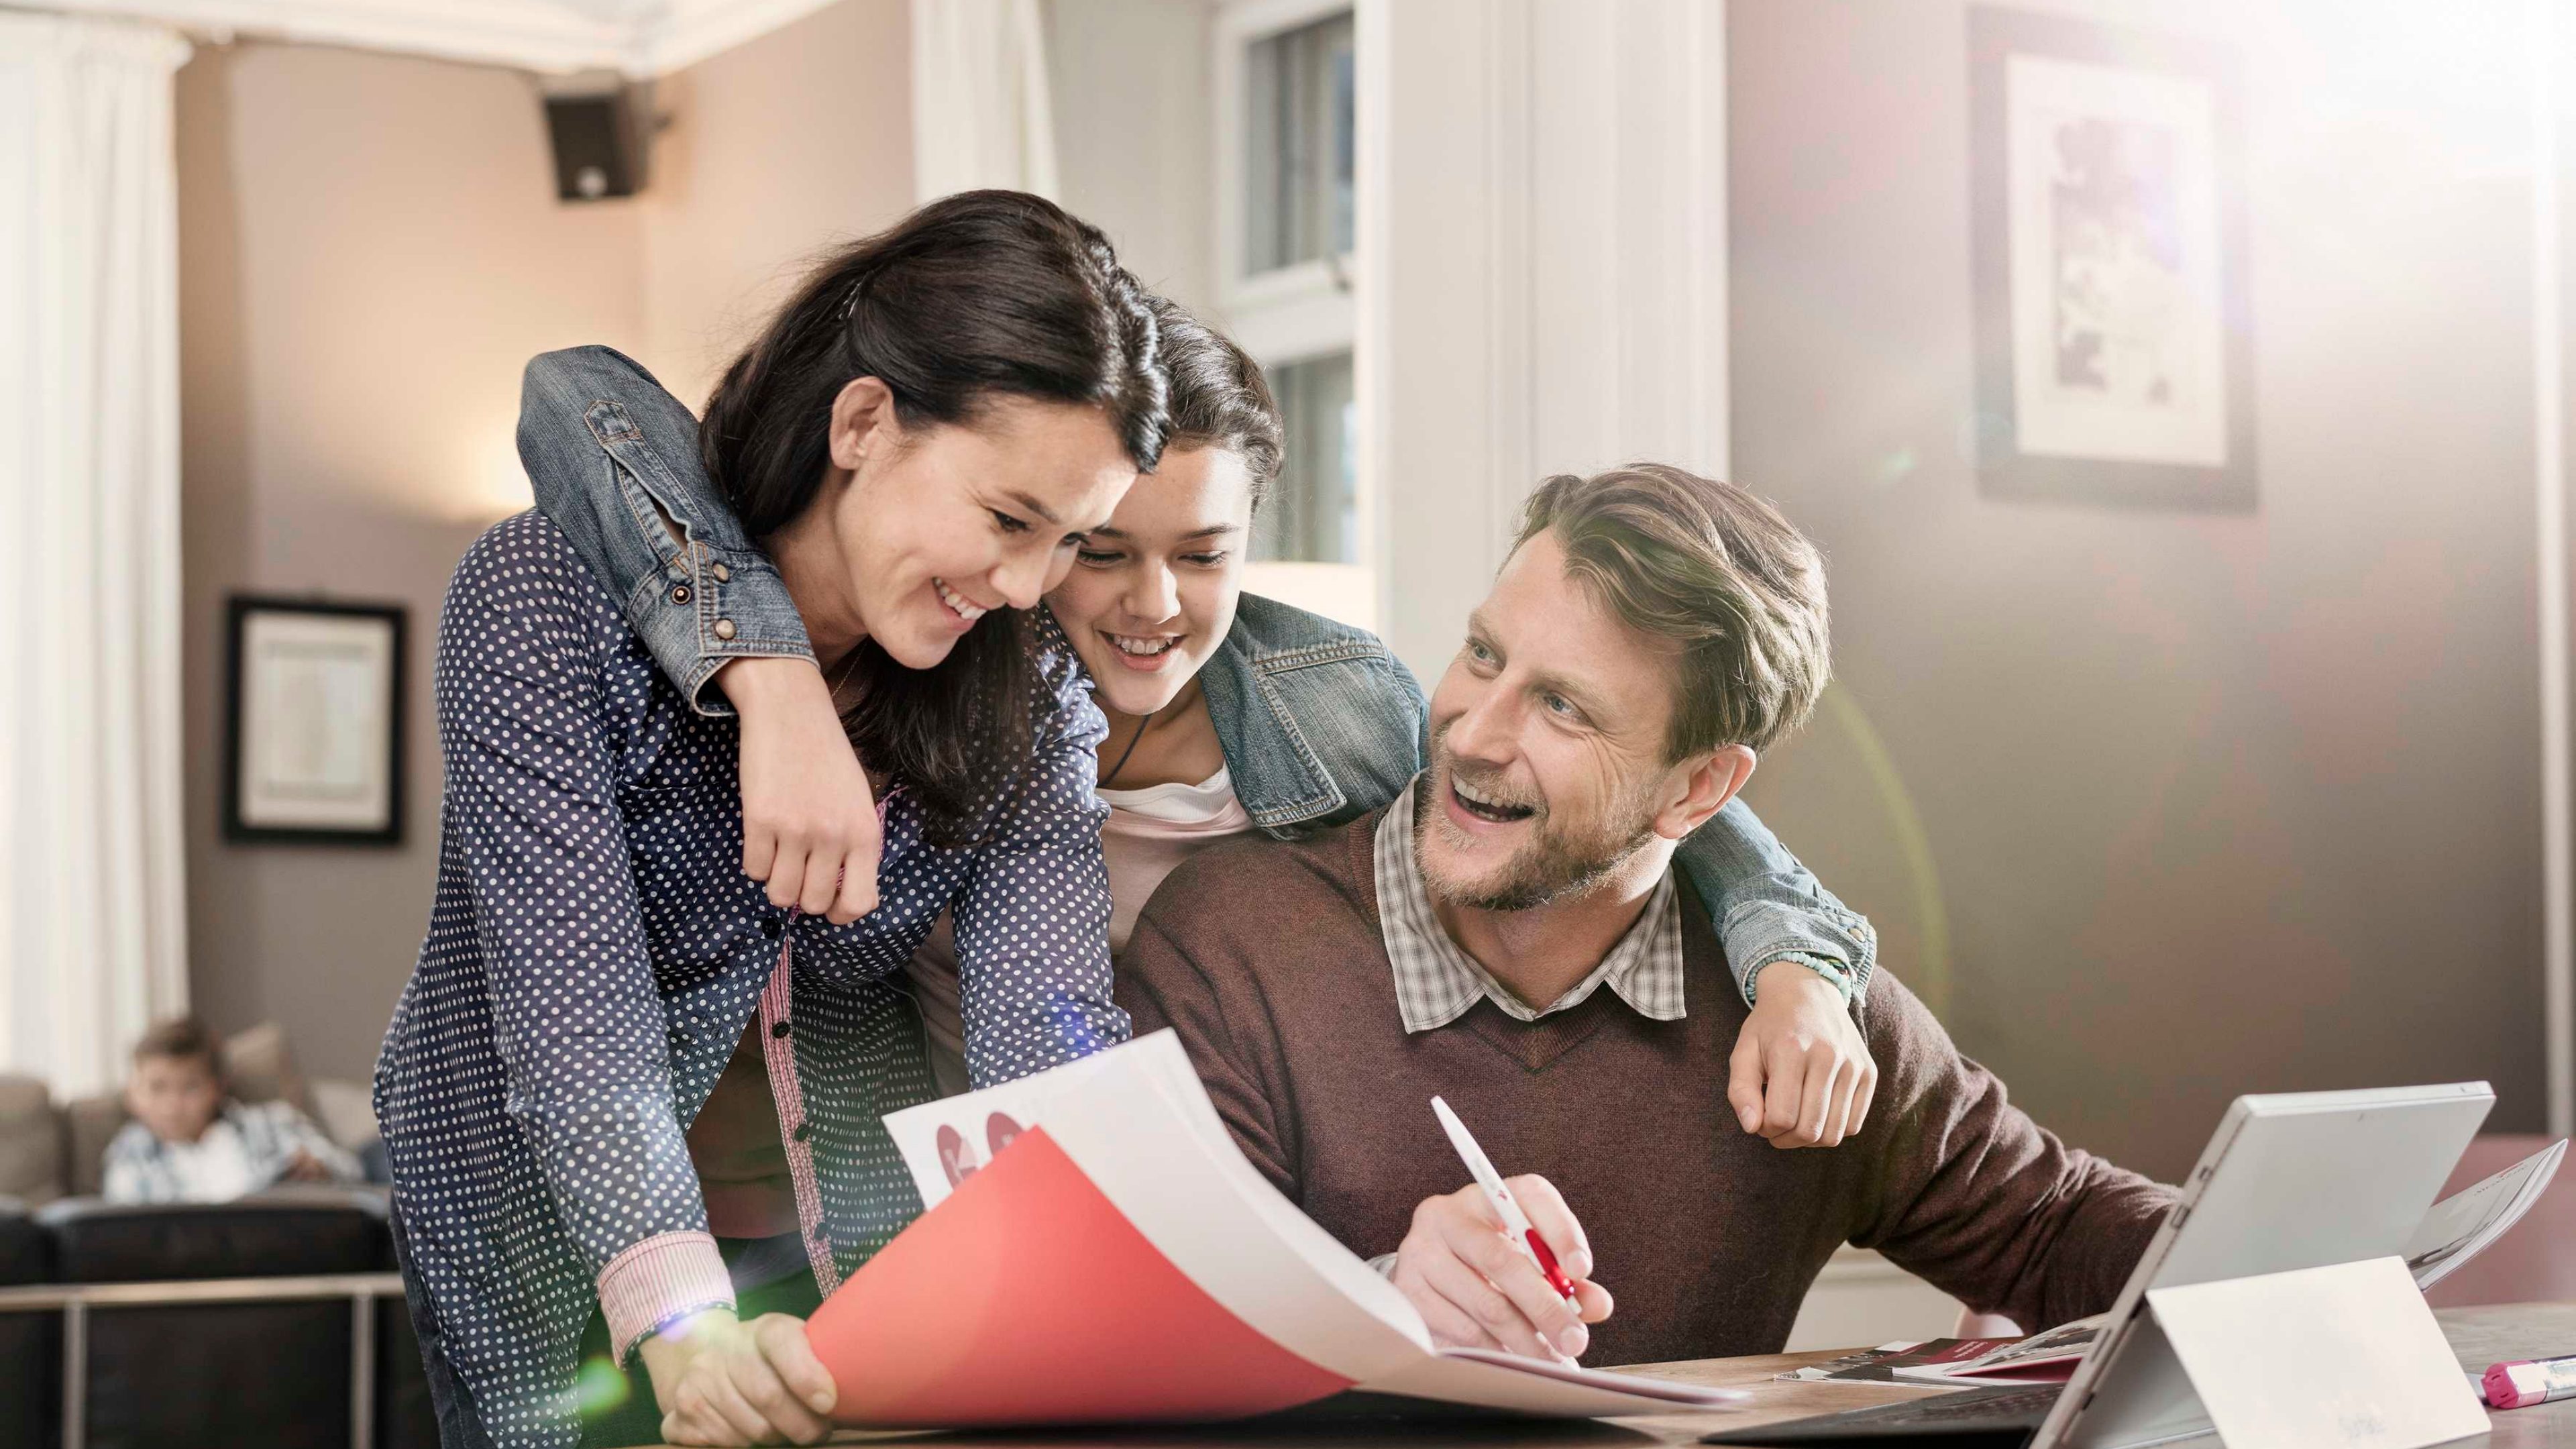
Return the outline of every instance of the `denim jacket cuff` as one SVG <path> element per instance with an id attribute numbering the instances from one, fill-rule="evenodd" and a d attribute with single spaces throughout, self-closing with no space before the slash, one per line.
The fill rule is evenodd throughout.
<path id="1" fill-rule="evenodd" d="M 1775 955 L 1759 964 L 1741 980 L 1742 994 L 1748 1006 L 1756 1005 L 1760 973 L 1770 965 L 1786 962 L 1804 966 L 1834 986 L 1847 1007 L 1854 1001 L 1855 987 L 1853 973 L 1848 964 L 1839 960 L 1801 951 L 1792 951 Z"/>
<path id="2" fill-rule="evenodd" d="M 1854 1008 L 1862 1007 L 1875 966 L 1875 931 L 1866 918 L 1847 911 L 1833 911 L 1818 902 L 1796 908 L 1776 901 L 1747 901 L 1730 911 L 1722 933 L 1728 959 L 1748 963 L 1737 979 L 1748 1006 L 1754 1001 L 1754 981 L 1761 967 L 1781 959 L 1798 960 L 1837 982 Z"/>
<path id="3" fill-rule="evenodd" d="M 722 688 L 715 683 L 715 675 L 729 664 L 744 658 L 794 658 L 816 663 L 811 647 L 793 641 L 738 641 L 734 644 L 702 651 L 691 660 L 685 673 L 678 678 L 682 693 L 697 714 L 707 717 L 732 717 L 738 712 Z"/>

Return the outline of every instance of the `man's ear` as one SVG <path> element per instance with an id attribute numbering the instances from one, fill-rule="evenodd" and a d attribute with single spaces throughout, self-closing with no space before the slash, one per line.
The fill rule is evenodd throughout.
<path id="1" fill-rule="evenodd" d="M 900 432 L 890 389 L 877 377 L 864 376 L 850 380 L 835 397 L 831 410 L 828 443 L 830 462 L 837 467 L 855 473 L 868 452 L 887 447 Z"/>
<path id="2" fill-rule="evenodd" d="M 1756 754 L 1750 747 L 1735 743 L 1690 758 L 1676 765 L 1675 790 L 1653 823 L 1654 832 L 1668 839 L 1680 840 L 1695 832 L 1741 791 L 1757 765 Z"/>

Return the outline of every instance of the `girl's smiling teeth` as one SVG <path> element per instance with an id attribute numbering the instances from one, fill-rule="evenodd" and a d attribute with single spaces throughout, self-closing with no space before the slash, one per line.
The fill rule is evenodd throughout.
<path id="1" fill-rule="evenodd" d="M 989 607 L 975 604 L 946 584 L 944 580 L 934 577 L 932 581 L 940 599 L 956 616 L 970 625 L 987 612 Z"/>
<path id="2" fill-rule="evenodd" d="M 1157 657 L 1176 647 L 1181 636 L 1159 635 L 1146 636 L 1104 633 L 1116 648 L 1127 655 L 1143 657 Z"/>

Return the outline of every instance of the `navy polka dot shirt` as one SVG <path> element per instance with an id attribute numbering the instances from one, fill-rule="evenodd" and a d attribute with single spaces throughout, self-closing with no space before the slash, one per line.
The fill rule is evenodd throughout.
<path id="1" fill-rule="evenodd" d="M 822 1208 L 818 1238 L 845 1274 L 917 1215 L 920 1204 L 878 1117 L 936 1095 L 901 971 L 944 908 L 954 915 L 971 1074 L 983 1084 L 1055 1066 L 1129 1034 L 1113 1003 L 1094 753 L 1105 727 L 1070 649 L 1042 610 L 1038 748 L 1021 770 L 993 784 L 981 845 L 949 851 L 926 843 L 917 802 L 899 791 L 887 803 L 878 910 L 847 928 L 778 911 L 742 872 L 735 721 L 690 710 L 554 525 L 531 512 L 497 525 L 470 549 L 453 577 L 441 620 L 435 683 L 446 777 L 438 883 L 426 942 L 392 1020 L 377 1071 L 376 1103 L 394 1170 L 398 1228 L 450 1359 L 499 1445 L 572 1445 L 577 1340 L 595 1307 L 649 1327 L 675 1313 L 731 1300 L 682 1134 L 711 1091 L 788 945 L 789 1033 Z"/>

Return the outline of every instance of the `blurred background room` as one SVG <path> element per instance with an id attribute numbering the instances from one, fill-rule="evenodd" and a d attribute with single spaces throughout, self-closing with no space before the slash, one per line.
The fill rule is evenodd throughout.
<path id="1" fill-rule="evenodd" d="M 1747 797 L 1783 840 L 1881 933 L 1883 961 L 2042 1122 L 2076 1143 L 2171 1181 L 2237 1093 L 2478 1079 L 2494 1084 L 2492 1167 L 2576 1121 L 2568 752 L 2566 341 L 2576 8 L 2559 0 L 394 0 L 0 0 L 0 497 L 16 537 L 0 759 L 0 1190 L 41 1206 L 90 1193 L 131 1045 L 154 1020 L 190 1011 L 236 1043 L 242 1079 L 296 1100 L 353 1152 L 372 1136 L 364 1084 L 429 917 L 441 781 L 429 679 L 440 595 L 465 546 L 531 500 L 513 444 L 521 367 L 539 351 L 596 342 L 634 356 L 692 406 L 817 249 L 975 185 L 1035 189 L 1104 228 L 1138 277 L 1227 329 L 1267 366 L 1289 422 L 1288 472 L 1257 533 L 1251 587 L 1378 631 L 1424 680 L 1440 673 L 1536 479 L 1650 457 L 1733 479 L 1772 499 L 1826 551 L 1835 601 L 1836 679 L 1810 727 L 1764 764 Z M 1856 1254 L 1819 1285 L 1798 1347 L 1943 1330 L 1957 1305 Z M 2562 1233 L 2457 1294 L 2576 1297 L 2576 1233 Z M 2085 345 L 2039 356 L 2022 323 L 2048 301 L 2101 309 Z M 2033 135 L 2101 143 L 2053 181 L 2028 175 Z"/>

